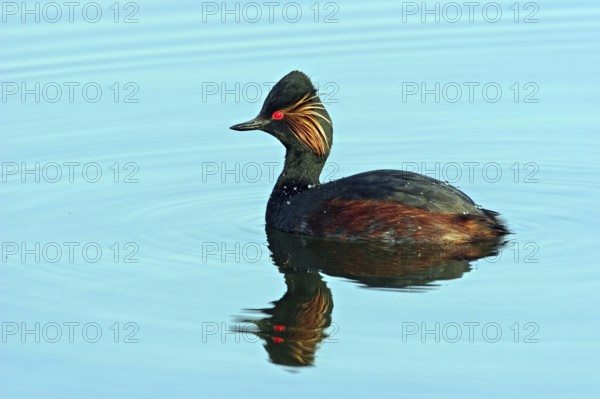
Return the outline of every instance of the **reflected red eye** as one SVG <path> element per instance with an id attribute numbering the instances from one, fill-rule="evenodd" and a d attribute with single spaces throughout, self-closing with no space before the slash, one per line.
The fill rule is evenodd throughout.
<path id="1" fill-rule="evenodd" d="M 284 115 L 283 112 L 279 111 L 275 111 L 272 115 L 272 118 L 275 120 L 279 120 L 283 119 Z"/>

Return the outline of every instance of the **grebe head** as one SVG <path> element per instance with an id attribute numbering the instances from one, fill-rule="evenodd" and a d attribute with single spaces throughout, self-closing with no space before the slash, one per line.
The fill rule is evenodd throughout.
<path id="1" fill-rule="evenodd" d="M 332 124 L 329 116 L 317 94 L 316 90 L 307 75 L 299 71 L 292 71 L 281 79 L 272 89 L 268 95 L 258 116 L 250 121 L 234 125 L 231 129 L 240 131 L 251 130 L 262 130 L 274 136 L 289 150 L 297 151 L 321 158 L 326 158 L 329 154 L 332 143 Z"/>

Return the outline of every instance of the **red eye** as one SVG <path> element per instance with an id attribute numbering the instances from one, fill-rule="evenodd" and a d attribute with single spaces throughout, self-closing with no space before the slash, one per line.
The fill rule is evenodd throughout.
<path id="1" fill-rule="evenodd" d="M 284 115 L 283 112 L 279 111 L 275 111 L 272 115 L 272 118 L 275 120 L 279 120 L 283 119 Z"/>

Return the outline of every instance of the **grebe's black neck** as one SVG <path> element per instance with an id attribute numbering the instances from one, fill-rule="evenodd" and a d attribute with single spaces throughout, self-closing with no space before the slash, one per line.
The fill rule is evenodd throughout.
<path id="1" fill-rule="evenodd" d="M 324 156 L 318 156 L 311 152 L 305 150 L 292 147 L 287 147 L 286 152 L 284 167 L 277 181 L 273 190 L 273 194 L 283 191 L 291 193 L 298 192 L 303 190 L 309 187 L 319 185 L 320 181 L 319 177 L 324 167 L 328 154 Z"/>
<path id="2" fill-rule="evenodd" d="M 267 205 L 266 214 L 266 221 L 268 226 L 277 226 L 289 216 L 289 207 L 294 197 L 304 191 L 312 188 L 320 184 L 319 176 L 324 167 L 327 156 L 320 156 L 296 147 L 286 147 L 286 153 L 284 167 L 272 191 Z"/>

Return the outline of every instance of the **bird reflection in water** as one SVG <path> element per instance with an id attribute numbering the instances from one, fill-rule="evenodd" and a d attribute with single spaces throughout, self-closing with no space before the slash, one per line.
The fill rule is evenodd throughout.
<path id="1" fill-rule="evenodd" d="M 471 270 L 470 262 L 485 257 L 497 255 L 503 242 L 499 240 L 465 245 L 408 245 L 367 242 L 348 242 L 291 234 L 267 228 L 267 238 L 273 261 L 285 278 L 287 290 L 281 299 L 274 301 L 272 308 L 256 309 L 262 314 L 260 318 L 239 318 L 234 328 L 241 332 L 254 334 L 262 339 L 271 361 L 276 364 L 288 366 L 314 366 L 316 352 L 320 344 L 326 342 L 329 334 L 336 330 L 332 326 L 333 299 L 331 291 L 323 280 L 321 274 L 349 279 L 369 288 L 420 291 L 436 286 L 435 281 L 456 279 Z M 247 323 L 255 328 L 247 329 Z"/>

